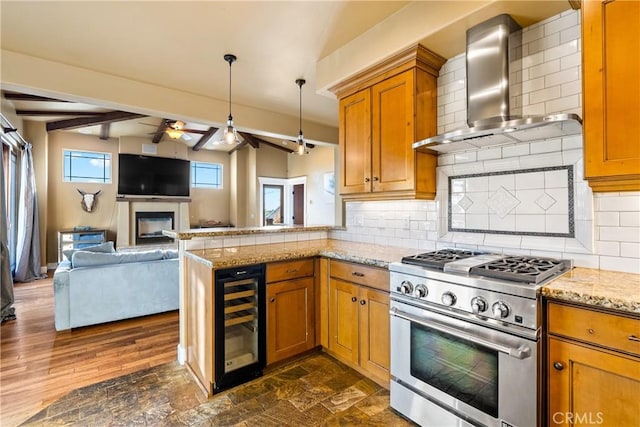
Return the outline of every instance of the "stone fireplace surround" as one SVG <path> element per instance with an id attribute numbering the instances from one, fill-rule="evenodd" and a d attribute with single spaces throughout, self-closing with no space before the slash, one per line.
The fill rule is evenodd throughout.
<path id="1" fill-rule="evenodd" d="M 117 223 L 116 232 L 116 247 L 119 249 L 130 247 L 136 247 L 136 223 L 135 225 L 136 212 L 172 212 L 174 217 L 174 229 L 178 231 L 180 230 L 189 229 L 189 204 L 191 200 L 188 198 L 138 198 L 129 196 L 116 199 L 116 219 Z M 149 245 L 140 245 L 141 248 Z"/>

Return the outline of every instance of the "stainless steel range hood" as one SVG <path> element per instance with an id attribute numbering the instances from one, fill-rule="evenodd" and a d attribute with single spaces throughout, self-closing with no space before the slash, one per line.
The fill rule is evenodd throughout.
<path id="1" fill-rule="evenodd" d="M 523 142 L 574 135 L 582 132 L 582 121 L 577 114 L 564 113 L 541 116 L 515 117 L 510 115 L 509 100 L 509 64 L 510 49 L 509 42 L 521 27 L 508 15 L 502 14 L 471 28 L 467 32 L 466 66 L 467 70 L 467 127 L 455 130 L 414 143 L 413 148 L 417 150 L 431 150 L 441 152 L 459 151 L 518 142 Z"/>

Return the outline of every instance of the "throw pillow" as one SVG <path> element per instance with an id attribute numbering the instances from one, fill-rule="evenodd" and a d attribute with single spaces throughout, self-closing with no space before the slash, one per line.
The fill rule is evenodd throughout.
<path id="1" fill-rule="evenodd" d="M 96 252 L 109 253 L 115 253 L 114 245 L 113 241 L 108 241 L 103 243 L 76 249 L 71 249 L 63 251 L 64 256 L 71 261 L 74 253 L 80 251 Z"/>

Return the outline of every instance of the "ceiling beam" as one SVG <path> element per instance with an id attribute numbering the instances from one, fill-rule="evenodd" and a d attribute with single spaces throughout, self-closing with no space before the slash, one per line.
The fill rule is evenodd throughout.
<path id="1" fill-rule="evenodd" d="M 262 140 L 260 140 L 260 142 L 277 149 L 288 153 L 292 153 L 295 151 L 287 147 L 266 141 Z"/>
<path id="2" fill-rule="evenodd" d="M 259 146 L 260 142 L 264 142 L 262 140 L 258 138 L 253 135 L 243 132 L 239 132 L 239 133 L 247 142 L 250 145 L 255 149 L 259 148 Z"/>
<path id="3" fill-rule="evenodd" d="M 110 125 L 112 124 L 108 123 L 105 123 L 101 125 L 100 136 L 99 134 L 99 139 L 103 140 L 107 140 L 109 139 Z"/>
<path id="4" fill-rule="evenodd" d="M 192 150 L 195 151 L 199 151 L 211 138 L 218 130 L 218 128 L 212 127 L 210 127 L 200 138 L 197 143 L 193 146 Z"/>
<path id="5" fill-rule="evenodd" d="M 50 116 L 48 117 L 56 116 L 94 116 L 97 114 L 101 114 L 100 112 L 90 111 L 77 111 L 55 110 L 16 110 L 16 115 L 21 116 Z"/>
<path id="6" fill-rule="evenodd" d="M 30 101 L 51 102 L 71 102 L 68 101 L 50 98 L 41 96 L 25 94 L 12 92 L 4 92 L 4 98 L 8 100 Z"/>
<path id="7" fill-rule="evenodd" d="M 310 143 L 306 143 L 306 147 L 310 149 L 315 148 L 315 144 Z M 297 145 L 298 144 L 297 141 L 286 140 L 288 141 L 286 142 L 290 142 L 289 143 Z"/>
<path id="8" fill-rule="evenodd" d="M 245 139 L 245 140 L 233 147 L 228 153 L 228 155 L 230 155 L 234 152 L 239 150 L 243 148 L 249 144 L 247 139 Z"/>
<path id="9" fill-rule="evenodd" d="M 81 118 L 76 118 L 56 121 L 47 123 L 46 128 L 47 132 L 51 131 L 60 130 L 73 129 L 90 126 L 98 125 L 115 122 L 135 119 L 143 117 L 146 117 L 146 115 L 139 114 L 121 111 L 112 111 L 114 112 L 100 113 L 91 117 Z"/>

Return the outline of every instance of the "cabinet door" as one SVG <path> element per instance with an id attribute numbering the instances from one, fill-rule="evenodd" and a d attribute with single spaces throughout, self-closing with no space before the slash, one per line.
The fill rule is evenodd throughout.
<path id="1" fill-rule="evenodd" d="M 364 287 L 360 287 L 360 294 L 359 323 L 360 329 L 359 333 L 360 343 L 360 366 L 382 380 L 389 381 L 389 370 L 390 366 L 389 359 L 390 348 L 389 329 L 390 325 L 389 306 L 389 296 L 387 292 L 379 291 Z"/>
<path id="2" fill-rule="evenodd" d="M 548 359 L 549 378 L 548 413 L 549 425 L 590 425 L 613 426 L 639 426 L 640 422 L 640 359 L 602 351 L 550 337 Z"/>
<path id="3" fill-rule="evenodd" d="M 338 279 L 330 278 L 330 294 L 329 323 L 329 349 L 338 355 L 354 363 L 358 364 L 358 286 Z"/>
<path id="4" fill-rule="evenodd" d="M 415 141 L 414 116 L 414 71 L 410 70 L 380 82 L 372 87 L 372 168 L 373 192 L 385 191 L 408 190 L 414 189 L 415 161 L 412 145 Z"/>
<path id="5" fill-rule="evenodd" d="M 371 123 L 370 90 L 365 89 L 350 96 L 341 99 L 339 105 L 339 139 L 341 154 L 340 176 L 341 182 L 341 194 L 365 193 L 371 191 Z"/>
<path id="6" fill-rule="evenodd" d="M 638 76 L 640 72 L 640 1 L 608 1 L 582 1 L 583 17 L 584 141 L 585 159 L 585 175 L 594 189 L 603 191 L 640 190 L 640 80 Z"/>
<path id="7" fill-rule="evenodd" d="M 314 309 L 313 296 L 314 281 L 312 277 L 271 284 L 267 285 L 267 364 L 273 363 L 306 351 L 314 347 L 315 343 Z"/>

